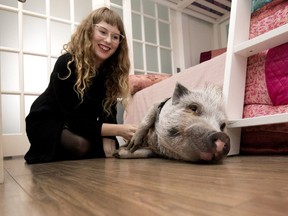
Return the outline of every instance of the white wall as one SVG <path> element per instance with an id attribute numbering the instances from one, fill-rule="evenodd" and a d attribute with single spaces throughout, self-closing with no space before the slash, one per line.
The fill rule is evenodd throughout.
<path id="1" fill-rule="evenodd" d="M 227 47 L 228 38 L 228 34 L 229 24 L 230 20 L 228 20 L 230 19 L 226 20 L 223 22 L 219 24 L 219 28 L 220 42 L 220 47 L 218 48 L 222 48 Z"/>
<path id="2" fill-rule="evenodd" d="M 183 14 L 178 11 L 173 11 L 172 16 L 172 21 L 173 53 L 174 62 L 176 67 L 181 69 L 182 72 L 185 69 L 193 66 L 199 64 L 200 60 L 200 56 L 201 52 L 207 51 L 224 47 L 226 47 L 227 42 L 227 38 L 222 24 L 213 24 L 199 19 L 185 14 Z"/>
<path id="3" fill-rule="evenodd" d="M 213 24 L 204 21 L 184 14 L 183 14 L 182 20 L 183 18 L 184 41 L 185 57 L 185 68 L 186 68 L 199 64 L 200 57 L 200 53 L 206 51 L 208 51 L 214 49 L 214 37 Z"/>

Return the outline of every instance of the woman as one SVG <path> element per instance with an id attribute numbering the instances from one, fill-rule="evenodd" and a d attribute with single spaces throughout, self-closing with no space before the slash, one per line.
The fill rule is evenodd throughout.
<path id="1" fill-rule="evenodd" d="M 128 48 L 123 25 L 121 18 L 117 15 L 118 14 L 105 7 L 93 11 L 78 27 L 76 31 L 71 37 L 71 41 L 64 46 L 65 54 L 59 57 L 51 74 L 50 82 L 46 90 L 33 103 L 29 114 L 26 118 L 26 132 L 31 145 L 29 151 L 25 154 L 25 159 L 28 164 L 48 162 L 62 160 L 101 157 L 110 157 L 118 146 L 116 136 L 121 136 L 128 141 L 132 137 L 136 130 L 136 125 L 131 125 L 117 124 L 116 119 L 116 104 L 118 98 L 122 98 L 122 102 L 125 106 L 130 93 L 129 90 L 128 81 L 130 62 L 128 56 Z"/>

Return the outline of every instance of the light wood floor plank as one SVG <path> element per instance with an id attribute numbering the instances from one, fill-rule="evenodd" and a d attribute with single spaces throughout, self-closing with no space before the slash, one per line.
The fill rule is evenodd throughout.
<path id="1" fill-rule="evenodd" d="M 287 215 L 288 209 L 288 157 L 283 156 L 275 157 L 254 157 L 234 156 L 227 159 L 223 164 L 213 165 L 202 165 L 162 159 L 121 160 L 117 159 L 98 159 L 75 161 L 68 161 L 44 164 L 26 165 L 22 157 L 4 161 L 5 173 L 5 183 L 0 186 L 0 196 L 1 200 L 0 211 L 0 216 L 37 215 L 85 216 L 90 215 L 140 215 L 175 215 L 220 216 L 230 215 L 260 216 L 270 215 L 277 216 Z"/>

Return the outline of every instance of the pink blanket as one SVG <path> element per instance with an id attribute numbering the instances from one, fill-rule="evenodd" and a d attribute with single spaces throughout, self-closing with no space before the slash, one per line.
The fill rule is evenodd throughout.
<path id="1" fill-rule="evenodd" d="M 153 104 L 166 98 L 172 96 L 176 82 L 179 82 L 185 86 L 189 89 L 201 88 L 207 83 L 211 83 L 223 86 L 226 54 L 225 53 L 203 63 L 187 69 L 164 80 L 142 90 L 137 92 L 132 98 L 129 104 L 128 103 L 127 111 L 124 116 L 124 123 L 129 123 L 138 124 L 143 118 L 148 110 Z"/>

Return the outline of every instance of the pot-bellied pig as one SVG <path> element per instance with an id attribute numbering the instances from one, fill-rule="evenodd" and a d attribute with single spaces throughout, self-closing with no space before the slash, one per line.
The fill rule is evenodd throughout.
<path id="1" fill-rule="evenodd" d="M 154 105 L 147 113 L 133 137 L 128 143 L 115 152 L 114 156 L 118 158 L 133 158 L 162 157 L 191 162 L 199 162 L 203 161 L 210 162 L 220 161 L 228 155 L 230 148 L 230 137 L 225 133 L 226 121 L 226 116 L 223 101 L 222 91 L 219 86 L 207 85 L 201 90 L 195 90 L 191 91 L 179 83 L 177 83 L 172 97 Z"/>

